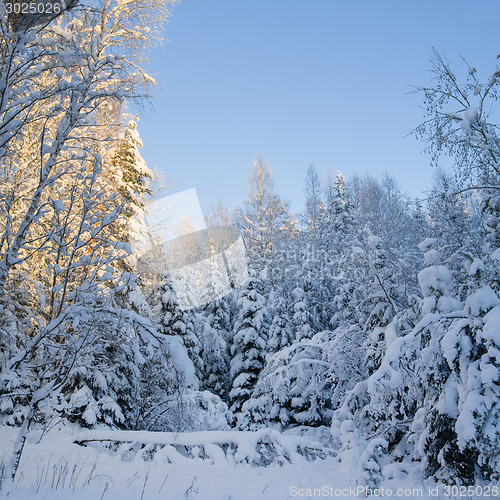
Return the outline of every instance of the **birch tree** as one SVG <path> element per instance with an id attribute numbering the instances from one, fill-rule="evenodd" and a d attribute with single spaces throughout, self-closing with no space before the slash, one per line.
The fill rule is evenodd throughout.
<path id="1" fill-rule="evenodd" d="M 254 255 L 259 257 L 262 262 L 272 258 L 277 249 L 278 245 L 286 235 L 290 235 L 296 232 L 296 222 L 288 211 L 287 205 L 273 190 L 273 176 L 270 166 L 262 158 L 258 158 L 253 162 L 251 174 L 248 179 L 248 193 L 243 207 L 236 213 L 236 221 L 242 232 L 247 246 Z"/>
<path id="2" fill-rule="evenodd" d="M 115 273 L 112 263 L 123 258 L 130 250 L 113 235 L 113 227 L 123 217 L 125 204 L 105 179 L 109 176 L 109 153 L 120 134 L 123 105 L 127 102 L 145 100 L 154 81 L 144 70 L 144 47 L 159 38 L 161 25 L 168 12 L 169 0 L 133 0 L 125 2 L 81 2 L 71 11 L 65 3 L 60 15 L 29 22 L 8 15 L 5 2 L 0 4 L 0 208 L 0 293 L 3 304 L 9 304 L 9 284 L 15 272 L 23 270 L 28 282 L 33 285 L 38 313 L 32 311 L 35 327 L 24 330 L 19 343 L 12 351 L 14 355 L 3 365 L 0 395 L 4 401 L 15 396 L 16 388 L 8 381 L 17 378 L 29 381 L 21 419 L 22 424 L 7 475 L 14 478 L 30 424 L 41 408 L 40 403 L 48 398 L 72 399 L 72 391 L 78 390 L 82 378 L 72 370 L 89 348 L 104 365 L 114 366 L 120 355 L 114 359 L 107 347 L 117 342 L 129 352 L 134 352 L 129 326 L 142 322 L 138 316 L 117 307 L 113 298 L 122 287 L 133 285 L 133 277 L 126 273 Z M 119 389 L 125 400 L 110 385 L 103 399 L 98 393 L 92 396 L 95 401 L 103 401 L 111 394 L 116 396 L 114 418 L 120 420 L 125 406 L 132 408 L 130 389 L 133 385 L 134 360 L 126 354 L 128 367 L 123 366 L 132 385 Z M 90 407 L 73 402 L 72 408 Z M 93 387 L 98 392 L 104 387 L 99 383 Z"/>
<path id="3" fill-rule="evenodd" d="M 35 227 L 47 212 L 47 192 L 67 175 L 102 164 L 102 146 L 114 140 L 120 117 L 119 113 L 109 113 L 116 107 L 120 108 L 125 101 L 146 98 L 154 80 L 142 69 L 144 61 L 142 49 L 159 35 L 158 28 L 167 12 L 170 0 L 140 0 L 116 3 L 105 0 L 96 4 L 83 2 L 71 12 L 40 26 L 29 26 L 19 31 L 12 29 L 3 4 L 0 19 L 0 27 L 3 37 L 0 48 L 0 166 L 2 177 L 2 193 L 0 251 L 0 293 L 3 290 L 11 269 L 28 259 L 33 252 L 43 250 L 52 236 L 51 232 L 30 242 Z M 106 123 L 100 122 L 97 117 L 106 115 L 111 120 Z"/>

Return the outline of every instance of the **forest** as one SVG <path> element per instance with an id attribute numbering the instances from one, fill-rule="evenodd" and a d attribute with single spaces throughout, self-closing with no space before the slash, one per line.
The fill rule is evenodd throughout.
<path id="1" fill-rule="evenodd" d="M 388 478 L 388 465 L 410 464 L 423 481 L 462 486 L 495 485 L 500 479 L 500 142 L 497 117 L 500 70 L 494 60 L 490 80 L 480 81 L 473 66 L 452 67 L 437 51 L 431 55 L 432 74 L 427 87 L 417 88 L 425 111 L 413 134 L 422 141 L 437 172 L 427 196 L 416 200 L 402 192 L 395 177 L 336 173 L 321 179 L 314 166 L 304 166 L 305 211 L 295 214 L 274 189 L 272 168 L 263 157 L 256 157 L 248 174 L 246 200 L 234 208 L 216 202 L 206 218 L 209 232 L 228 226 L 237 227 L 245 244 L 249 275 L 240 288 L 208 304 L 188 309 L 179 306 L 169 272 L 158 272 L 163 255 L 163 242 L 147 222 L 148 206 L 165 192 L 163 182 L 142 159 L 138 120 L 129 110 L 148 106 L 156 82 L 146 71 L 146 48 L 160 42 L 172 0 L 83 0 L 61 4 L 60 13 L 19 14 L 5 1 L 0 4 L 0 386 L 0 428 L 15 438 L 0 467 L 3 488 L 18 482 L 23 455 L 34 433 L 71 432 L 116 432 L 116 442 L 127 442 L 126 432 L 173 433 L 226 432 L 229 440 L 244 436 L 274 436 L 274 445 L 258 449 L 254 466 L 291 458 L 279 436 L 302 438 L 325 447 L 318 458 L 349 467 L 358 486 L 379 488 Z M 194 479 L 188 496 L 196 491 Z"/>

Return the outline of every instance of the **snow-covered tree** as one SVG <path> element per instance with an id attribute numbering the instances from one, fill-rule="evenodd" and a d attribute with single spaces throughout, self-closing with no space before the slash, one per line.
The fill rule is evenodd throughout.
<path id="1" fill-rule="evenodd" d="M 311 328 L 310 311 L 305 292 L 303 283 L 299 282 L 299 283 L 292 293 L 293 303 L 293 320 L 295 332 L 295 340 L 300 341 L 303 339 L 307 339 L 311 337 L 313 333 Z"/>
<path id="2" fill-rule="evenodd" d="M 359 484 L 371 489 L 379 488 L 384 478 L 382 471 L 382 467 L 381 458 L 388 453 L 388 443 L 382 438 L 375 438 L 369 441 L 358 462 L 358 472 Z"/>
<path id="3" fill-rule="evenodd" d="M 183 386 L 168 349 L 167 345 L 160 341 L 155 345 L 147 342 L 142 346 L 141 353 L 144 361 L 140 364 L 140 388 L 136 403 L 138 407 L 138 413 L 137 428 L 152 431 L 177 431 L 183 428 L 181 414 L 183 410 L 182 397 Z"/>
<path id="4" fill-rule="evenodd" d="M 230 409 L 235 415 L 237 425 L 244 426 L 246 417 L 242 412 L 242 408 L 245 402 L 250 399 L 259 374 L 264 367 L 268 333 L 268 310 L 260 290 L 262 285 L 257 277 L 254 275 L 249 277 L 239 294 L 237 305 L 239 311 L 238 318 L 234 327 L 234 334 L 231 345 L 231 361 L 230 368 L 232 387 L 229 395 L 232 404 Z"/>
<path id="5" fill-rule="evenodd" d="M 94 427 L 100 424 L 121 428 L 132 429 L 136 427 L 138 415 L 139 379 L 138 340 L 132 325 L 110 316 L 111 322 L 97 312 L 80 322 L 81 335 L 73 340 L 78 355 L 68 371 L 65 381 L 61 389 L 63 395 L 62 414 L 71 421 L 75 421 L 85 427 Z"/>
<path id="6" fill-rule="evenodd" d="M 272 307 L 271 311 L 272 322 L 269 329 L 268 349 L 270 353 L 276 352 L 285 347 L 289 346 L 294 341 L 293 333 L 293 329 L 291 328 L 290 313 L 287 308 L 284 300 L 279 293 L 274 292 L 271 299 Z"/>
<path id="7" fill-rule="evenodd" d="M 173 336 L 177 337 L 185 348 L 195 369 L 196 376 L 199 378 L 203 372 L 203 361 L 201 356 L 202 346 L 195 334 L 192 319 L 189 311 L 183 311 L 179 306 L 170 277 L 164 274 L 160 288 L 160 302 L 155 305 L 153 312 L 157 320 L 159 334 L 167 336 Z"/>
<path id="8" fill-rule="evenodd" d="M 249 427 L 275 425 L 282 429 L 297 426 L 317 426 L 329 424 L 331 417 L 331 394 L 333 383 L 332 365 L 339 352 L 335 351 L 332 332 L 325 331 L 317 334 L 310 339 L 305 338 L 272 354 L 268 358 L 264 369 L 260 374 L 251 399 L 244 404 L 242 413 L 247 417 Z M 350 370 L 342 365 L 340 373 L 345 374 Z"/>
<path id="9" fill-rule="evenodd" d="M 325 207 L 321 197 L 321 193 L 322 189 L 320 180 L 316 170 L 313 165 L 310 165 L 307 170 L 305 190 L 306 204 L 304 224 L 313 241 L 319 239 L 321 228 L 321 220 Z"/>
<path id="10" fill-rule="evenodd" d="M 222 400 L 226 401 L 227 399 L 230 381 L 229 352 L 227 338 L 227 332 L 220 328 L 219 319 L 210 314 L 206 316 L 203 314 L 197 314 L 195 329 L 201 332 L 198 335 L 202 348 L 203 374 L 201 382 L 201 387 L 219 396 Z"/>
<path id="11" fill-rule="evenodd" d="M 274 191 L 273 182 L 273 176 L 270 166 L 261 158 L 257 158 L 252 165 L 252 171 L 248 179 L 248 192 L 244 205 L 235 215 L 236 222 L 241 231 L 247 247 L 250 252 L 250 258 L 259 263 L 259 269 L 263 269 L 268 261 L 277 250 L 280 242 L 286 237 L 296 232 L 296 222 L 289 213 L 287 205 Z"/>
<path id="12" fill-rule="evenodd" d="M 500 138 L 498 134 L 498 126 L 495 122 L 495 113 L 498 108 L 498 92 L 500 70 L 496 67 L 487 81 L 480 82 L 476 68 L 466 63 L 466 73 L 463 77 L 453 70 L 448 62 L 435 52 L 432 59 L 432 69 L 439 84 L 432 87 L 422 87 L 418 89 L 424 96 L 427 120 L 414 130 L 416 136 L 427 141 L 434 162 L 437 163 L 442 154 L 447 154 L 453 157 L 456 177 L 454 197 L 466 193 L 476 193 L 479 198 L 484 240 L 481 250 L 485 255 L 475 255 L 483 260 L 486 267 L 485 271 L 490 274 L 492 282 L 498 283 L 498 260 L 489 258 L 498 248 L 500 243 L 498 233 L 500 186 Z"/>
<path id="13" fill-rule="evenodd" d="M 103 147 L 111 141 L 120 119 L 116 106 L 125 99 L 135 99 L 145 95 L 152 80 L 141 68 L 142 48 L 148 40 L 154 39 L 158 22 L 163 19 L 169 1 L 137 0 L 141 5 L 138 9 L 134 2 L 114 5 L 110 10 L 107 3 L 89 4 L 80 1 L 76 8 L 80 15 L 63 15 L 55 22 L 40 27 L 28 26 L 20 30 L 12 30 L 6 15 L 0 16 L 3 37 L 0 43 L 2 80 L 0 86 L 0 163 L 2 167 L 2 216 L 0 220 L 0 292 L 4 287 L 12 268 L 20 265 L 36 251 L 40 253 L 55 234 L 41 226 L 51 204 L 55 211 L 62 212 L 63 204 L 51 196 L 52 188 L 79 175 L 91 175 L 92 171 L 102 167 Z M 98 123 L 103 114 L 108 116 L 106 124 Z"/>
<path id="14" fill-rule="evenodd" d="M 118 178 L 119 190 L 121 197 L 129 202 L 132 207 L 144 208 L 144 195 L 151 194 L 151 191 L 148 186 L 153 174 L 146 164 L 140 153 L 139 149 L 143 147 L 143 143 L 139 135 L 137 128 L 137 118 L 130 120 L 123 134 L 123 138 L 119 141 L 116 151 L 111 160 L 112 166 Z"/>

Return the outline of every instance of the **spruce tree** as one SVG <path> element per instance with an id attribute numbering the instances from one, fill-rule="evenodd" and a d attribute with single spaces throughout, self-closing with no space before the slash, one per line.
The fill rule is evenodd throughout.
<path id="1" fill-rule="evenodd" d="M 220 325 L 212 313 L 207 316 L 199 313 L 196 317 L 197 327 L 200 331 L 199 336 L 202 346 L 203 376 L 201 382 L 201 388 L 209 391 L 219 396 L 223 401 L 227 401 L 229 386 L 229 353 L 227 341 L 227 333 L 220 329 Z"/>
<path id="2" fill-rule="evenodd" d="M 190 313 L 182 310 L 179 306 L 169 275 L 163 275 L 160 287 L 160 301 L 154 308 L 154 314 L 157 318 L 158 332 L 163 335 L 177 337 L 185 348 L 194 367 L 196 376 L 199 380 L 203 372 L 203 361 L 201 357 L 201 343 L 194 333 L 192 318 Z"/>
<path id="3" fill-rule="evenodd" d="M 264 367 L 268 333 L 268 311 L 263 297 L 260 292 L 262 285 L 256 275 L 251 275 L 240 292 L 237 304 L 239 311 L 238 319 L 235 325 L 231 348 L 231 372 L 232 388 L 229 395 L 232 404 L 230 409 L 237 420 L 237 425 L 244 426 L 244 421 L 241 417 L 242 405 L 250 399 L 259 374 Z"/>

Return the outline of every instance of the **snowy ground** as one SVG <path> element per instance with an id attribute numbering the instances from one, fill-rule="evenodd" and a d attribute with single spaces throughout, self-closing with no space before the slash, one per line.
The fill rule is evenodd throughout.
<path id="1" fill-rule="evenodd" d="M 0 498 L 25 500 L 34 499 L 87 500 L 138 500 L 161 499 L 240 500 L 267 499 L 364 497 L 367 492 L 358 487 L 354 478 L 356 471 L 345 463 L 341 464 L 331 456 L 308 461 L 293 451 L 301 444 L 300 437 L 275 434 L 264 434 L 229 432 L 173 434 L 101 431 L 97 432 L 72 432 L 67 430 L 52 430 L 40 440 L 40 435 L 32 434 L 25 447 L 16 483 L 6 486 Z M 425 498 L 449 498 L 442 485 L 429 496 L 429 484 L 423 483 L 415 465 L 388 464 L 384 469 L 386 480 L 372 494 L 379 497 Z M 271 439 L 292 462 L 262 466 L 251 465 L 258 459 L 254 446 L 263 436 Z M 17 432 L 9 428 L 0 428 L 0 440 L 5 461 Z M 97 441 L 88 440 L 107 438 L 121 443 L 110 450 Z M 74 444 L 74 440 L 87 441 L 85 446 Z M 145 451 L 143 444 L 149 442 L 157 446 L 149 446 Z"/>

